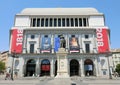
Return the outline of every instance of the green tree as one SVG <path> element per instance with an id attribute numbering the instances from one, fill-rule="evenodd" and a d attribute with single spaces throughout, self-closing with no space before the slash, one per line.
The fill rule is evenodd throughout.
<path id="1" fill-rule="evenodd" d="M 5 63 L 1 61 L 0 62 L 0 71 L 6 70 L 5 69 Z"/>
<path id="2" fill-rule="evenodd" d="M 120 73 L 120 64 L 117 64 L 116 67 L 115 71 L 116 69 L 116 72 Z"/>

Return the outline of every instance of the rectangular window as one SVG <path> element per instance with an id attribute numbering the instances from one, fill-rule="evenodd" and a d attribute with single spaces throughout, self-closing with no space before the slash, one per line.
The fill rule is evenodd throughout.
<path id="1" fill-rule="evenodd" d="M 52 25 L 53 21 L 52 23 L 53 19 L 51 17 L 50 19 L 50 27 L 52 27 Z"/>
<path id="2" fill-rule="evenodd" d="M 58 18 L 58 27 L 61 27 L 61 20 L 62 19 Z"/>
<path id="3" fill-rule="evenodd" d="M 83 26 L 86 26 L 86 18 L 83 18 Z"/>
<path id="4" fill-rule="evenodd" d="M 70 26 L 69 19 L 68 17 L 66 20 L 66 24 L 68 28 Z"/>
<path id="5" fill-rule="evenodd" d="M 47 38 L 49 36 L 47 35 L 43 36 Z"/>
<path id="6" fill-rule="evenodd" d="M 38 18 L 37 21 L 37 27 L 40 27 L 40 18 Z"/>
<path id="7" fill-rule="evenodd" d="M 37 26 L 36 25 L 36 18 L 33 18 L 33 27 Z"/>
<path id="8" fill-rule="evenodd" d="M 34 53 L 34 44 L 30 44 L 30 53 Z"/>
<path id="9" fill-rule="evenodd" d="M 90 53 L 90 45 L 89 44 L 85 44 L 85 47 L 86 53 Z"/>
<path id="10" fill-rule="evenodd" d="M 57 19 L 55 17 L 54 22 L 54 27 L 58 26 L 57 25 Z"/>
<path id="11" fill-rule="evenodd" d="M 65 27 L 65 18 L 63 18 L 62 21 L 62 26 Z"/>
<path id="12" fill-rule="evenodd" d="M 72 17 L 71 19 L 71 27 L 75 26 L 74 25 L 74 21 Z"/>
<path id="13" fill-rule="evenodd" d="M 48 19 L 49 18 L 45 19 L 45 27 L 48 27 Z"/>
<path id="14" fill-rule="evenodd" d="M 44 25 L 44 18 L 42 18 L 41 21 L 41 27 L 45 26 Z"/>
<path id="15" fill-rule="evenodd" d="M 83 19 L 79 18 L 79 25 L 81 28 L 82 24 L 82 20 Z"/>
<path id="16" fill-rule="evenodd" d="M 79 19 L 75 18 L 75 27 L 78 27 L 78 20 Z"/>
<path id="17" fill-rule="evenodd" d="M 88 39 L 89 37 L 89 35 L 85 35 L 85 39 Z"/>
<path id="18" fill-rule="evenodd" d="M 70 36 L 73 37 L 75 37 L 75 35 Z"/>
<path id="19" fill-rule="evenodd" d="M 31 39 L 34 39 L 35 37 L 35 35 L 31 35 Z"/>

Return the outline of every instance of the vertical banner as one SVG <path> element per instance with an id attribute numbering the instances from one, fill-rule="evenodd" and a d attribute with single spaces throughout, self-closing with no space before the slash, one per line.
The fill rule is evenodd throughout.
<path id="1" fill-rule="evenodd" d="M 98 51 L 99 53 L 103 53 L 109 51 L 109 40 L 108 29 L 104 28 L 97 28 L 96 32 L 97 34 L 97 41 Z"/>
<path id="2" fill-rule="evenodd" d="M 46 52 L 50 53 L 51 51 L 51 38 L 45 37 L 43 37 L 42 40 L 42 47 L 41 51 L 42 53 Z"/>
<path id="3" fill-rule="evenodd" d="M 11 36 L 12 34 L 11 45 L 11 52 L 15 52 L 14 51 L 17 53 L 22 53 L 22 49 L 23 39 L 23 29 L 14 29 L 13 28 L 12 32 Z"/>
<path id="4" fill-rule="evenodd" d="M 73 52 L 79 52 L 79 49 L 78 38 L 74 37 L 70 38 L 69 39 L 69 43 L 70 49 L 70 53 Z"/>
<path id="5" fill-rule="evenodd" d="M 55 38 L 54 46 L 55 48 L 54 47 L 55 52 L 59 50 L 57 49 L 60 48 L 60 38 L 56 37 L 58 38 Z"/>

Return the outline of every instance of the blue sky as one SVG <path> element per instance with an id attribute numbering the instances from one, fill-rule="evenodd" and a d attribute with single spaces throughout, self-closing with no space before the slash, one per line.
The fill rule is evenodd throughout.
<path id="1" fill-rule="evenodd" d="M 111 30 L 111 36 L 110 34 L 111 42 L 111 48 L 120 48 L 120 26 L 119 28 L 120 20 L 120 10 L 119 12 L 120 4 L 120 0 L 1 0 L 0 5 L 0 36 L 0 51 L 10 50 L 9 49 L 9 31 L 14 24 L 14 20 L 15 14 L 19 13 L 25 8 L 55 8 L 60 7 L 64 8 L 65 7 L 70 8 L 74 7 L 73 8 L 93 7 L 97 9 L 100 12 L 104 13 L 105 17 L 106 26 L 108 26 Z"/>

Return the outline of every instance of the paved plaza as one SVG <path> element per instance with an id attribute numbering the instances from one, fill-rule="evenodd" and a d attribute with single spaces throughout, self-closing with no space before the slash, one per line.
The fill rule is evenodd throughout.
<path id="1" fill-rule="evenodd" d="M 15 81 L 9 80 L 4 80 L 4 76 L 0 76 L 0 85 L 120 85 L 120 77 L 115 78 L 111 79 L 103 78 L 89 77 L 81 78 L 83 77 L 78 77 L 64 78 L 58 78 L 44 77 L 38 77 L 40 78 L 36 77 L 34 77 L 28 78 L 30 77 L 22 78 L 18 78 L 13 80 Z"/>

